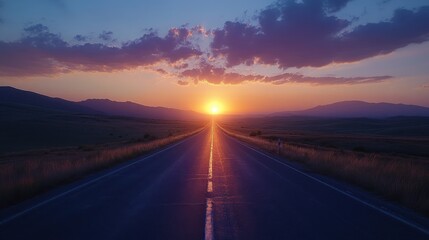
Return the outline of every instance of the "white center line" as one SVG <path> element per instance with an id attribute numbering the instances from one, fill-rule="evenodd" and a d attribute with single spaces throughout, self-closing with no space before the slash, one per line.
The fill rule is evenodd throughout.
<path id="1" fill-rule="evenodd" d="M 213 232 L 213 202 L 211 198 L 207 198 L 206 210 L 206 214 L 205 231 L 205 240 L 212 240 L 214 239 Z"/>
<path id="2" fill-rule="evenodd" d="M 213 190 L 213 141 L 214 136 L 213 132 L 214 130 L 212 124 L 211 135 L 210 151 L 209 164 L 208 175 L 208 179 L 207 192 L 211 193 Z"/>
<path id="3" fill-rule="evenodd" d="M 214 239 L 213 228 L 213 202 L 212 198 L 208 197 L 206 201 L 206 210 L 205 231 L 205 240 L 212 240 Z M 207 192 L 212 194 L 213 190 L 213 153 L 214 131 L 214 125 L 212 122 L 211 132 L 210 153 L 209 162 L 208 177 Z"/>
<path id="4" fill-rule="evenodd" d="M 211 180 L 209 180 L 208 182 L 207 189 L 208 194 L 209 193 L 213 192 L 213 184 Z"/>

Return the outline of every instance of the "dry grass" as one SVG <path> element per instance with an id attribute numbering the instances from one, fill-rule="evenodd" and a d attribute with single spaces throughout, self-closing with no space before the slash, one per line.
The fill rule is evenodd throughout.
<path id="1" fill-rule="evenodd" d="M 407 159 L 400 158 L 368 153 L 360 153 L 331 149 L 327 149 L 312 147 L 305 147 L 283 144 L 279 153 L 276 142 L 271 142 L 268 140 L 257 137 L 253 137 L 234 131 L 223 128 L 226 133 L 248 143 L 256 146 L 261 149 L 281 155 L 288 159 L 301 162 L 315 171 L 328 175 L 336 177 L 359 186 L 402 204 L 428 216 L 429 214 L 429 171 L 427 163 L 412 161 L 407 161 Z"/>
<path id="2" fill-rule="evenodd" d="M 37 158 L 33 159 L 29 157 L 24 160 L 11 161 L 0 163 L 0 207 L 4 207 L 10 205 L 56 186 L 63 183 L 69 182 L 90 173 L 133 158 L 181 140 L 202 130 L 202 128 L 197 130 L 147 142 L 136 143 L 110 148 L 101 148 L 88 155 L 84 156 L 78 155 L 70 158 L 64 157 L 58 159 L 52 158 Z"/>

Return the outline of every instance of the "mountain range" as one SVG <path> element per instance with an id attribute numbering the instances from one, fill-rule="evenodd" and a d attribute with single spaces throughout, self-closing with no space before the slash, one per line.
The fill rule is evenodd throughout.
<path id="1" fill-rule="evenodd" d="M 37 109 L 45 111 L 51 111 L 84 114 L 122 116 L 152 119 L 171 120 L 199 120 L 208 118 L 205 114 L 196 112 L 171 108 L 147 106 L 131 102 L 118 102 L 107 99 L 89 99 L 84 101 L 76 102 L 66 100 L 59 98 L 54 98 L 35 93 L 6 86 L 0 86 L 0 109 L 3 114 L 15 108 L 26 108 Z M 399 116 L 422 116 L 429 117 L 429 108 L 415 105 L 396 104 L 388 103 L 371 103 L 360 101 L 344 101 L 331 104 L 318 106 L 306 110 L 298 111 L 287 111 L 268 114 L 268 116 L 303 116 L 314 117 L 337 118 L 385 118 Z"/>
<path id="2" fill-rule="evenodd" d="M 172 108 L 158 107 L 151 107 L 143 105 L 128 101 L 126 102 L 120 102 L 112 101 L 108 99 L 89 99 L 84 101 L 78 102 L 79 105 L 93 109 L 110 115 L 125 116 L 154 119 L 161 119 L 184 120 L 195 120 L 205 118 L 207 117 L 203 114 L 192 111 L 182 110 Z"/>
<path id="3" fill-rule="evenodd" d="M 415 105 L 384 103 L 371 103 L 360 101 L 343 101 L 331 104 L 318 106 L 306 110 L 298 111 L 288 111 L 273 113 L 269 116 L 305 116 L 318 117 L 341 118 L 384 118 L 400 116 L 425 116 L 429 117 L 429 108 Z"/>
<path id="4" fill-rule="evenodd" d="M 198 113 L 193 111 L 189 111 L 170 108 L 146 106 L 131 102 L 117 102 L 106 99 L 90 99 L 79 102 L 70 101 L 59 98 L 54 98 L 28 91 L 26 91 L 6 86 L 0 86 L 0 105 L 2 112 L 10 111 L 10 109 L 16 108 L 20 108 L 22 113 L 22 111 L 37 110 L 61 112 L 81 114 L 104 115 L 134 117 L 150 119 L 173 120 L 200 120 L 208 117 L 204 114 Z"/>

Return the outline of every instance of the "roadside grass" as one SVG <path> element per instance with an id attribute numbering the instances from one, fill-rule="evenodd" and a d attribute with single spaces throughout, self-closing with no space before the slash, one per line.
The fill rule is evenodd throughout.
<path id="1" fill-rule="evenodd" d="M 243 133 L 222 127 L 227 134 L 266 151 L 277 154 L 290 160 L 301 162 L 312 170 L 327 175 L 335 177 L 358 186 L 413 209 L 429 217 L 429 169 L 427 163 L 423 162 L 409 160 L 405 158 L 380 154 L 356 152 L 347 150 L 320 148 L 308 146 L 295 146 L 284 142 L 281 146 L 280 151 L 278 151 L 277 142 L 262 138 L 257 136 L 250 136 Z"/>
<path id="2" fill-rule="evenodd" d="M 104 146 L 99 148 L 86 146 L 80 148 L 83 152 L 87 151 L 90 153 L 84 154 L 73 154 L 72 150 L 62 152 L 61 155 L 67 155 L 58 158 L 52 157 L 43 157 L 32 158 L 31 155 L 25 156 L 25 159 L 0 162 L 0 208 L 12 205 L 16 203 L 57 186 L 77 179 L 95 171 L 107 168 L 119 163 L 126 161 L 174 143 L 200 132 L 204 128 L 199 129 L 159 139 L 144 142 L 130 143 L 120 146 L 108 147 Z M 68 158 L 68 151 L 71 153 Z M 48 150 L 45 154 L 49 154 Z"/>

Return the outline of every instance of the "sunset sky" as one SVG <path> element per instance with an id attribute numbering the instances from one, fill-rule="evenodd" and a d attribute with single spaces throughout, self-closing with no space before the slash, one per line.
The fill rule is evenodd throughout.
<path id="1" fill-rule="evenodd" d="M 223 113 L 261 113 L 285 110 L 297 110 L 345 100 L 415 104 L 429 107 L 429 1 L 425 0 L 304 0 L 300 1 L 240 0 L 147 0 L 143 1 L 85 0 L 0 0 L 0 85 L 6 85 L 75 101 L 91 98 L 106 98 L 118 101 L 131 101 L 150 106 L 161 106 L 207 112 L 213 102 L 218 102 Z"/>

